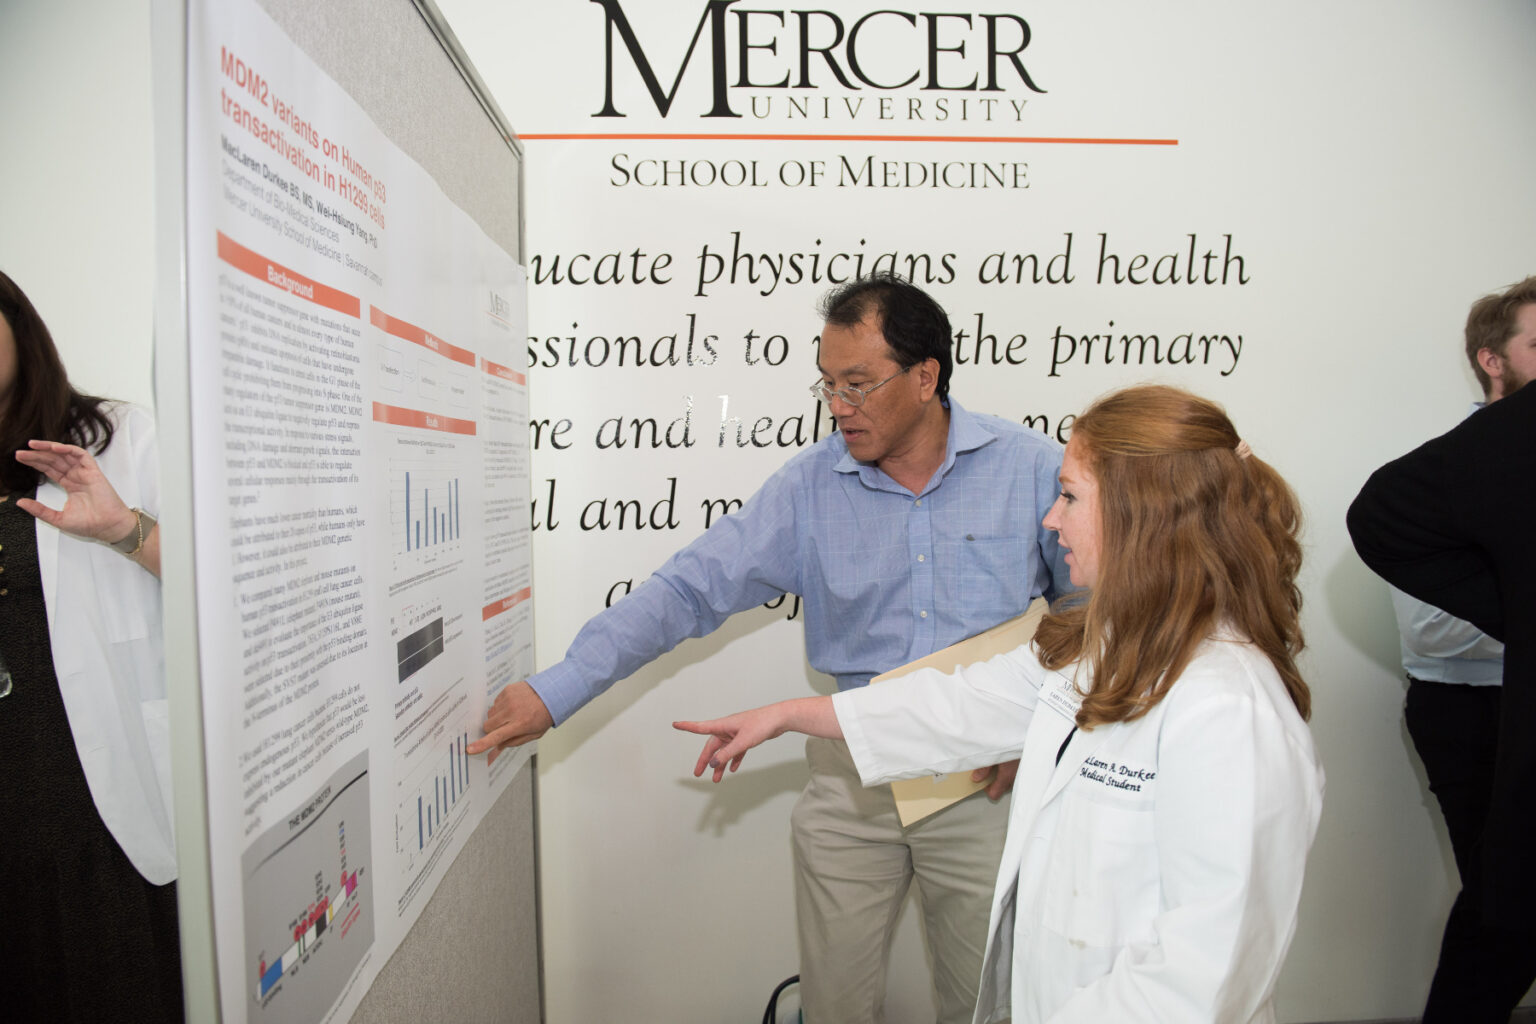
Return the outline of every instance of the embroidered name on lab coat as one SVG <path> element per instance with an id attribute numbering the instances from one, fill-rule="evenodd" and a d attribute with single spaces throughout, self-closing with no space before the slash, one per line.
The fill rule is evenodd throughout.
<path id="1" fill-rule="evenodd" d="M 1132 792 L 1140 792 L 1154 781 L 1157 774 L 1155 770 L 1111 761 L 1106 762 L 1090 755 L 1084 761 L 1079 769 L 1079 776 L 1107 787 Z"/>

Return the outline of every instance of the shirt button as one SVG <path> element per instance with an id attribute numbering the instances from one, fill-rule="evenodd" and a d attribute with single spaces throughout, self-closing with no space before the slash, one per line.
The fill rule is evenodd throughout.
<path id="1" fill-rule="evenodd" d="M 920 554 L 916 557 L 918 562 L 925 562 L 925 555 Z"/>
<path id="2" fill-rule="evenodd" d="M 922 507 L 922 499 L 915 499 L 915 507 Z"/>
<path id="3" fill-rule="evenodd" d="M 919 612 L 921 618 L 926 619 L 928 616 L 928 612 L 925 610 Z"/>

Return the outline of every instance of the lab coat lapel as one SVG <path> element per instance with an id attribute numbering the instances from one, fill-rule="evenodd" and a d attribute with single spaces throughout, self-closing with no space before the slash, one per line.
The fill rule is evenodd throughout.
<path id="1" fill-rule="evenodd" d="M 1041 689 L 1039 704 L 1023 745 L 1020 768 L 1015 786 L 1014 815 L 1027 815 L 1031 820 L 1046 800 L 1060 770 L 1054 761 L 1063 741 L 1074 727 L 1074 717 L 1079 699 L 1068 676 L 1054 671 L 1049 673 Z M 1010 836 L 1016 829 L 1010 828 Z"/>
<path id="2" fill-rule="evenodd" d="M 1038 704 L 1023 742 L 1010 811 L 1010 818 L 989 921 L 990 940 L 984 963 L 978 1002 L 978 1019 L 996 1019 L 1011 1002 L 1014 987 L 1018 982 L 1014 947 L 1019 877 L 1025 851 L 1034 834 L 1037 818 L 1050 793 L 1059 788 L 1056 777 L 1064 773 L 1055 763 L 1058 750 L 1074 726 L 1076 707 L 1080 699 L 1067 676 L 1051 670 L 1042 682 Z M 1064 774 L 1069 779 L 1079 762 L 1072 760 L 1073 767 Z"/>
<path id="3" fill-rule="evenodd" d="M 1074 736 L 1053 773 L 1041 796 L 1042 806 L 1054 798 L 1079 772 L 1086 759 L 1097 751 L 1106 743 L 1111 726 L 1101 725 L 1090 730 L 1079 730 Z"/>
<path id="4" fill-rule="evenodd" d="M 1032 814 L 1053 799 L 1078 772 L 1086 758 L 1102 747 L 1110 730 L 1105 726 L 1076 732 L 1058 761 L 1056 756 L 1073 728 L 1082 697 L 1075 685 L 1076 670 L 1071 673 L 1052 672 L 1043 685 L 1040 696 L 1041 711 L 1035 716 L 1042 728 L 1032 729 L 1028 738 L 1036 741 L 1035 761 L 1025 760 L 1021 766 L 1021 778 L 1025 767 L 1032 768 L 1031 778 L 1039 788 L 1028 806 Z M 1025 757 L 1029 757 L 1030 749 L 1027 741 Z"/>

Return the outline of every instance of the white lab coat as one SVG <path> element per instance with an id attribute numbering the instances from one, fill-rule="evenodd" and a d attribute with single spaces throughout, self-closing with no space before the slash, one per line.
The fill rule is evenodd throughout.
<path id="1" fill-rule="evenodd" d="M 158 579 L 106 545 L 72 537 L 38 520 L 35 533 L 55 671 L 84 774 L 100 817 L 137 870 L 151 883 L 164 884 L 176 878 L 171 798 L 170 752 L 162 636 L 161 593 Z M 159 515 L 158 453 L 153 421 L 142 409 L 120 405 L 110 409 L 116 428 L 112 442 L 96 461 L 125 503 Z M 64 490 L 44 479 L 38 489 L 37 500 L 56 509 L 64 506 Z"/>
<path id="2" fill-rule="evenodd" d="M 864 784 L 978 767 L 1022 757 L 992 908 L 976 1021 L 1021 1023 L 1272 1022 L 1274 986 L 1294 931 L 1305 860 L 1318 823 L 1325 780 L 1308 731 L 1267 658 L 1251 645 L 1227 636 L 1206 641 L 1166 698 L 1140 719 L 1077 732 L 1058 765 L 1054 762 L 1080 701 L 1066 672 L 1047 672 L 1026 647 L 948 676 L 929 671 L 835 695 L 836 711 Z"/>

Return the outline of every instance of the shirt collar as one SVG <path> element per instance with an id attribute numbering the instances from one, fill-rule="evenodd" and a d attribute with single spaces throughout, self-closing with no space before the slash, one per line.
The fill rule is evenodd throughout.
<path id="1" fill-rule="evenodd" d="M 924 489 L 924 493 L 936 486 L 946 476 L 953 466 L 957 455 L 977 450 L 995 441 L 998 435 L 977 417 L 967 411 L 951 396 L 946 400 L 950 416 L 945 458 Z M 860 462 L 854 458 L 844 445 L 843 454 L 833 467 L 836 472 L 858 474 L 865 485 L 880 488 L 888 484 L 890 489 L 898 486 L 874 465 Z"/>

